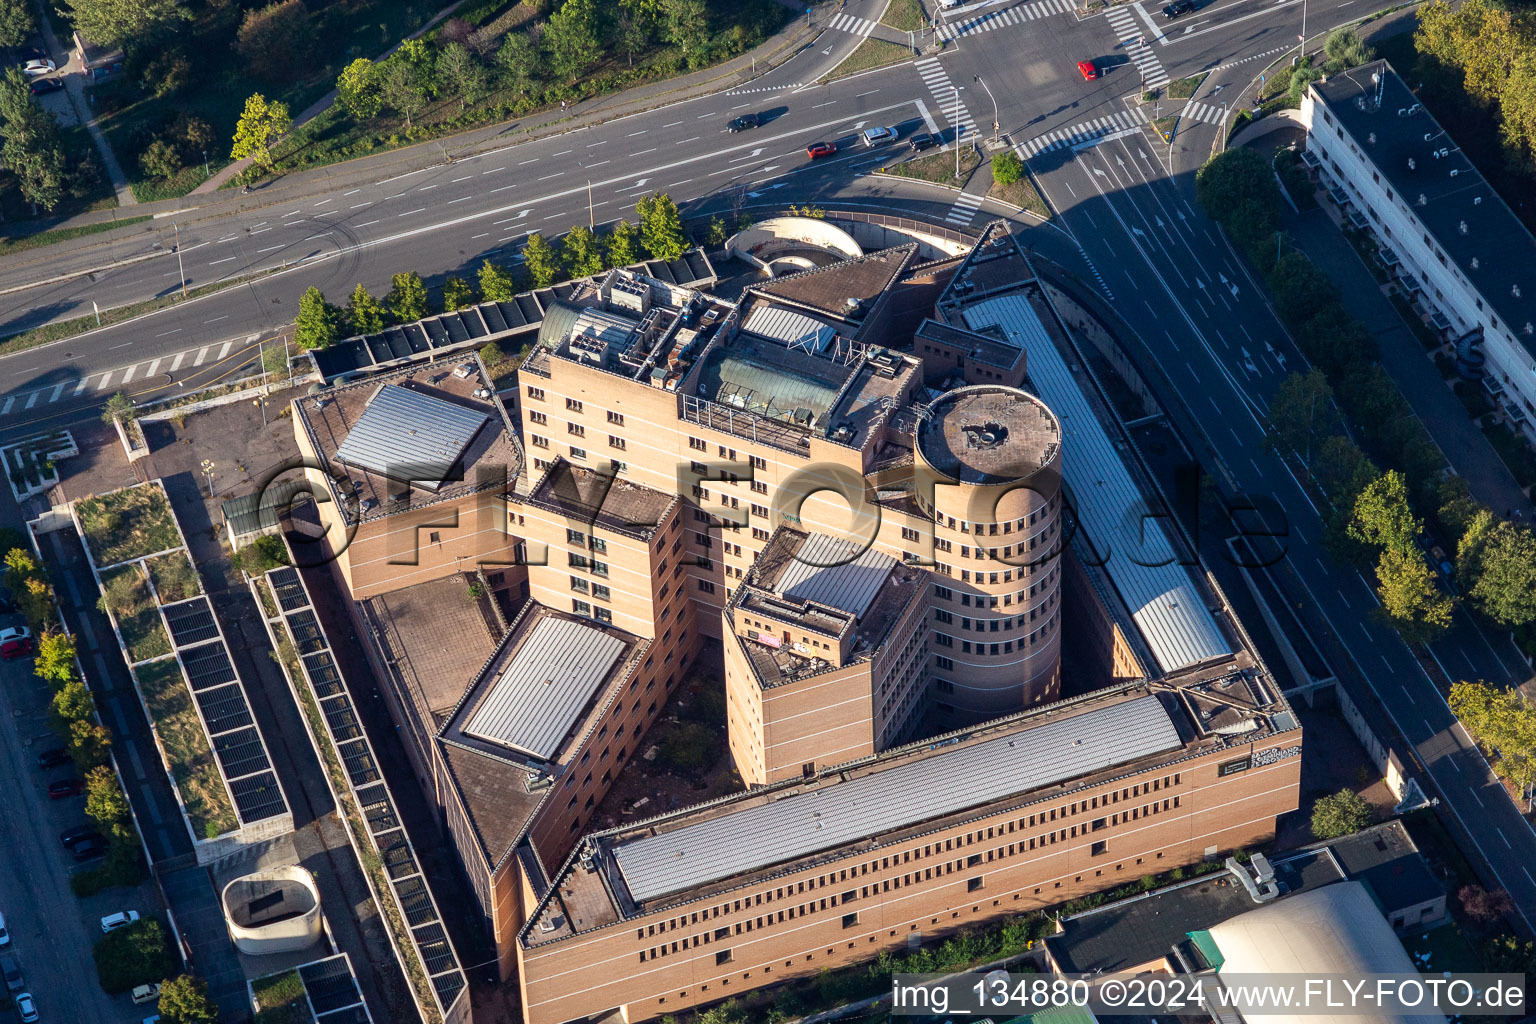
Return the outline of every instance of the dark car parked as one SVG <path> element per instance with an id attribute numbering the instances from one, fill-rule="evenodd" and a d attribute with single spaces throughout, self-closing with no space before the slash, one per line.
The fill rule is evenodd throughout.
<path id="1" fill-rule="evenodd" d="M 64 84 L 62 80 L 55 78 L 35 78 L 29 84 L 30 91 L 35 95 L 40 95 L 64 89 Z"/>
<path id="2" fill-rule="evenodd" d="M 1194 12 L 1197 8 L 1195 0 L 1175 0 L 1162 8 L 1161 12 L 1165 19 L 1172 20 L 1185 14 Z"/>
<path id="3" fill-rule="evenodd" d="M 912 152 L 920 152 L 937 145 L 937 140 L 933 134 L 924 132 L 912 135 L 909 139 L 909 147 Z"/>
<path id="4" fill-rule="evenodd" d="M 67 849 L 88 839 L 103 839 L 102 835 L 91 825 L 79 825 L 60 834 L 61 844 Z"/>
<path id="5" fill-rule="evenodd" d="M 759 127 L 761 122 L 757 115 L 748 113 L 737 117 L 731 120 L 728 124 L 728 131 L 734 133 Z"/>
<path id="6" fill-rule="evenodd" d="M 51 769 L 69 763 L 71 758 L 67 751 L 61 747 L 55 747 L 40 752 L 37 756 L 37 764 L 40 769 Z"/>
<path id="7" fill-rule="evenodd" d="M 77 862 L 82 862 L 102 857 L 107 851 L 107 842 L 104 837 L 96 836 L 83 840 L 72 847 L 73 858 Z"/>
<path id="8" fill-rule="evenodd" d="M 80 795 L 84 789 L 80 779 L 71 777 L 53 782 L 48 785 L 47 791 L 50 799 L 62 799 Z"/>

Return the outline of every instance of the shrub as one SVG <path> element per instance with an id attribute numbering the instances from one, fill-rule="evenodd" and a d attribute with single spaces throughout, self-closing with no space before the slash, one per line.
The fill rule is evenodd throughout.
<path id="1" fill-rule="evenodd" d="M 1311 818 L 1311 829 L 1315 837 L 1320 840 L 1333 839 L 1359 831 L 1370 824 L 1372 814 L 1370 806 L 1354 790 L 1342 789 L 1335 793 L 1319 798 L 1314 805 Z"/>
<path id="2" fill-rule="evenodd" d="M 159 983 L 177 972 L 176 958 L 167 940 L 165 930 L 158 920 L 148 919 L 111 932 L 96 943 L 93 953 L 101 986 L 109 995 L 126 992 L 138 985 Z"/>
<path id="3" fill-rule="evenodd" d="M 1022 160 L 1012 151 L 1003 151 L 992 158 L 992 168 L 994 181 L 999 185 L 1008 186 L 1017 183 L 1023 175 L 1024 169 Z"/>

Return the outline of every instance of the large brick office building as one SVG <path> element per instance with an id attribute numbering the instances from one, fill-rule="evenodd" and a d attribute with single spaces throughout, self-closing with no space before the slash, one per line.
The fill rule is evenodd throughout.
<path id="1" fill-rule="evenodd" d="M 476 674 L 433 684 L 464 696 L 432 710 L 398 699 L 448 826 L 507 975 L 519 977 L 529 1024 L 558 1024 L 621 1008 L 633 1020 L 716 999 L 972 922 L 1054 902 L 1274 835 L 1276 816 L 1297 806 L 1300 731 L 1219 591 L 1159 519 L 1135 516 L 1155 490 L 1027 258 L 1000 224 L 963 256 L 922 260 L 915 242 L 751 286 L 736 302 L 640 272 L 618 271 L 538 296 L 543 315 L 513 403 L 518 426 L 465 386 L 450 359 L 338 387 L 320 407 L 298 402 L 294 422 L 307 451 L 354 474 L 359 460 L 347 431 L 392 384 L 477 410 L 424 437 L 468 482 L 436 484 L 434 503 L 463 502 L 458 526 L 407 523 L 413 501 L 354 511 L 372 545 L 408 532 L 428 549 L 393 582 L 370 547 L 349 557 L 343 574 L 355 597 L 433 585 L 474 561 L 527 563 L 487 577 L 522 604 Z M 618 830 L 593 831 L 593 813 L 702 645 L 720 644 L 729 748 L 745 792 Z M 477 459 L 486 450 L 511 451 L 519 469 L 500 492 L 476 486 Z M 620 645 L 597 673 L 583 659 Z M 383 673 L 403 661 L 398 651 L 374 661 Z M 346 487 L 327 484 L 343 511 Z"/>

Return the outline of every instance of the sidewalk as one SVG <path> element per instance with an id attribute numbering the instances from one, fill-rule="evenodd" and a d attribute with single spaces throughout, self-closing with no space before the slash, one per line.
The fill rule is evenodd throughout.
<path id="1" fill-rule="evenodd" d="M 1474 498 L 1493 509 L 1520 509 L 1528 518 L 1531 514 L 1530 500 L 1425 353 L 1424 349 L 1327 213 L 1321 208 L 1289 218 L 1286 226 L 1293 241 L 1341 291 L 1345 306 L 1379 341 L 1381 362 L 1457 473 L 1464 477 Z"/>
<path id="2" fill-rule="evenodd" d="M 572 131 L 745 84 L 772 71 L 803 50 L 838 12 L 836 3 L 825 2 L 813 13 L 809 28 L 802 14 L 756 48 L 727 62 L 689 74 L 583 102 L 568 110 L 548 109 L 518 121 L 500 123 L 395 150 L 283 176 L 242 197 L 235 188 L 212 193 L 193 192 L 182 198 L 138 205 L 132 213 L 156 215 L 204 210 L 212 217 L 282 203 L 320 191 L 374 181 L 489 150 Z M 83 214 L 47 227 L 64 229 L 114 220 L 118 211 L 110 210 Z M 106 235 L 81 239 L 78 248 L 100 243 Z M 804 11 L 798 4 L 780 0 L 786 6 Z"/>
<path id="3" fill-rule="evenodd" d="M 39 22 L 46 50 L 57 60 L 60 55 L 67 55 L 67 61 L 59 64 L 59 73 L 78 119 L 87 129 L 101 157 L 103 168 L 113 187 L 119 207 L 133 206 L 139 204 L 107 140 L 95 121 L 89 96 L 85 92 L 84 78 L 88 73 L 72 50 L 61 44 L 53 32 L 49 17 L 40 17 Z M 78 219 L 83 223 L 90 223 L 83 217 Z"/>

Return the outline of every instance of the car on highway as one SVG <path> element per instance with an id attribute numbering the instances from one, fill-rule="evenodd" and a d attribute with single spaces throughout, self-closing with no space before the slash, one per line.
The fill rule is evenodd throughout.
<path id="1" fill-rule="evenodd" d="M 64 84 L 61 79 L 41 77 L 32 79 L 29 87 L 33 95 L 42 95 L 64 89 Z"/>
<path id="2" fill-rule="evenodd" d="M 52 60 L 47 58 L 40 58 L 26 61 L 22 68 L 24 75 L 29 78 L 51 74 L 57 70 L 56 66 Z"/>
<path id="3" fill-rule="evenodd" d="M 14 1003 L 21 1021 L 25 1024 L 35 1024 L 40 1018 L 33 998 L 29 992 L 21 992 L 14 997 Z"/>
<path id="4" fill-rule="evenodd" d="M 135 909 L 117 912 L 100 918 L 100 925 L 103 933 L 109 933 L 118 929 L 126 927 L 139 921 L 141 916 Z"/>
<path id="5" fill-rule="evenodd" d="M 41 769 L 47 770 L 70 763 L 71 757 L 63 747 L 54 747 L 40 752 L 37 756 L 37 766 Z"/>
<path id="6" fill-rule="evenodd" d="M 926 132 L 915 134 L 908 139 L 908 148 L 913 152 L 921 152 L 936 145 L 938 141 L 933 134 Z"/>
<path id="7" fill-rule="evenodd" d="M 83 862 L 102 857 L 107 851 L 107 842 L 104 837 L 97 835 L 83 840 L 73 846 L 71 851 L 75 862 Z"/>
<path id="8" fill-rule="evenodd" d="M 837 151 L 836 143 L 832 142 L 819 141 L 809 145 L 806 151 L 809 158 L 813 160 L 819 158 L 834 155 Z"/>
<path id="9" fill-rule="evenodd" d="M 1099 76 L 1098 68 L 1093 61 L 1085 60 L 1077 62 L 1077 68 L 1085 80 L 1091 81 L 1095 79 Z"/>
<path id="10" fill-rule="evenodd" d="M 872 148 L 878 146 L 894 143 L 898 137 L 898 131 L 892 127 L 875 127 L 864 130 L 861 134 L 861 140 L 864 146 Z"/>
<path id="11" fill-rule="evenodd" d="M 50 799 L 63 799 L 80 795 L 83 791 L 83 786 L 81 780 L 74 777 L 53 781 L 47 788 L 47 792 Z"/>
<path id="12" fill-rule="evenodd" d="M 8 992 L 20 991 L 25 985 L 24 977 L 18 960 L 14 954 L 0 954 L 0 977 L 3 977 L 5 987 Z"/>
<path id="13" fill-rule="evenodd" d="M 759 127 L 761 122 L 757 115 L 749 113 L 734 118 L 729 122 L 727 127 L 729 132 L 735 133 Z"/>
<path id="14" fill-rule="evenodd" d="M 0 629 L 0 657 L 7 660 L 30 655 L 34 648 L 34 643 L 30 628 L 23 626 Z"/>
<path id="15" fill-rule="evenodd" d="M 100 833 L 92 825 L 80 825 L 60 833 L 60 844 L 67 849 L 91 837 L 100 837 Z"/>
<path id="16" fill-rule="evenodd" d="M 1195 0 L 1173 0 L 1175 1 L 1166 5 L 1160 10 L 1165 19 L 1173 20 L 1185 14 L 1194 12 L 1197 8 Z"/>

